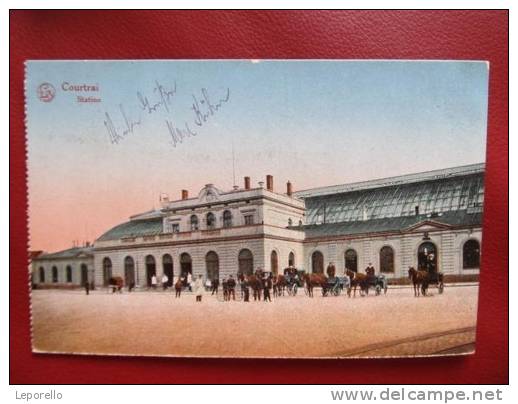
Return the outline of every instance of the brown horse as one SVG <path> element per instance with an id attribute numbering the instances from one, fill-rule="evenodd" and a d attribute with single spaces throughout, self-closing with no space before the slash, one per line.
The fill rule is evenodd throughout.
<path id="1" fill-rule="evenodd" d="M 286 277 L 283 275 L 278 275 L 273 278 L 273 291 L 274 297 L 279 296 L 284 296 L 285 289 L 287 285 Z"/>
<path id="2" fill-rule="evenodd" d="M 353 292 L 353 297 L 355 297 L 356 289 L 359 285 L 360 289 L 360 296 L 364 296 L 364 293 L 368 293 L 369 284 L 368 283 L 368 275 L 347 269 L 346 274 L 350 279 L 350 286 L 347 292 L 350 298 L 352 288 Z"/>
<path id="3" fill-rule="evenodd" d="M 250 288 L 252 289 L 253 293 L 254 301 L 260 301 L 261 299 L 261 295 L 263 287 L 262 277 L 261 277 L 257 275 L 258 271 L 256 271 L 256 274 L 254 274 L 246 276 L 246 281 Z"/>
<path id="4" fill-rule="evenodd" d="M 175 298 L 179 298 L 181 297 L 181 293 L 183 285 L 182 278 L 180 277 L 179 276 L 174 286 L 175 288 Z"/>
<path id="5" fill-rule="evenodd" d="M 428 275 L 427 271 L 421 270 L 417 271 L 414 267 L 410 267 L 408 271 L 409 279 L 411 279 L 413 284 L 414 292 L 414 297 L 419 297 L 420 293 L 420 289 L 422 289 L 422 294 L 426 296 L 426 289 L 424 285 L 427 283 Z"/>
<path id="6" fill-rule="evenodd" d="M 324 297 L 327 292 L 327 278 L 324 274 L 320 273 L 312 273 L 310 274 L 306 273 L 303 277 L 308 296 L 313 298 L 313 288 L 319 286 L 322 288 L 322 293 Z"/>
<path id="7" fill-rule="evenodd" d="M 114 277 L 109 278 L 108 286 L 112 289 L 112 293 L 114 293 L 117 291 L 120 293 L 122 293 L 122 289 L 124 285 L 124 281 L 122 277 L 118 276 L 114 276 Z"/>

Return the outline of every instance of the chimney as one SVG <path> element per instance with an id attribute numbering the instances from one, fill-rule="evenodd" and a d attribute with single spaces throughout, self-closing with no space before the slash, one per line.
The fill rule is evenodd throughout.
<path id="1" fill-rule="evenodd" d="M 188 199 L 188 190 L 185 190 L 185 189 L 181 191 L 181 196 L 182 198 L 180 199 L 184 200 Z"/>
<path id="2" fill-rule="evenodd" d="M 273 191 L 273 176 L 271 175 L 267 175 L 266 178 L 266 186 L 267 190 L 274 192 Z"/>
<path id="3" fill-rule="evenodd" d="M 246 176 L 244 178 L 244 186 L 245 190 L 250 190 L 250 177 Z"/>
<path id="4" fill-rule="evenodd" d="M 290 181 L 288 181 L 286 185 L 287 192 L 287 196 L 291 197 L 292 195 L 292 185 Z"/>

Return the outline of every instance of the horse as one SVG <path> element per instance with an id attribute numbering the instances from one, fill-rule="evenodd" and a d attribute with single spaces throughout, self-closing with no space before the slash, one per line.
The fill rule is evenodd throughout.
<path id="1" fill-rule="evenodd" d="M 324 297 L 327 292 L 327 278 L 324 274 L 320 273 L 313 273 L 309 274 L 305 273 L 303 277 L 307 292 L 309 297 L 313 297 L 313 289 L 316 285 L 322 287 L 322 293 Z"/>
<path id="2" fill-rule="evenodd" d="M 122 289 L 124 285 L 124 281 L 122 277 L 118 276 L 114 276 L 114 277 L 109 278 L 108 286 L 112 289 L 112 293 L 114 293 L 117 291 L 120 293 L 122 293 Z"/>
<path id="3" fill-rule="evenodd" d="M 253 293 L 254 301 L 260 301 L 261 299 L 261 295 L 263 287 L 263 284 L 262 277 L 260 277 L 256 274 L 260 271 L 259 270 L 254 274 L 246 276 L 246 281 L 250 288 L 252 289 Z"/>
<path id="4" fill-rule="evenodd" d="M 346 268 L 346 274 L 350 279 L 350 286 L 347 292 L 349 298 L 351 293 L 351 288 L 353 291 L 353 297 L 355 297 L 356 289 L 360 285 L 360 296 L 363 296 L 363 293 L 368 293 L 369 284 L 368 283 L 368 275 L 366 274 L 355 272 Z"/>
<path id="5" fill-rule="evenodd" d="M 287 285 L 287 281 L 285 276 L 283 275 L 278 275 L 273 278 L 273 291 L 274 297 L 279 296 L 284 296 L 285 289 Z"/>
<path id="6" fill-rule="evenodd" d="M 174 285 L 175 291 L 175 298 L 179 298 L 181 297 L 181 293 L 183 286 L 183 282 L 181 277 L 179 277 Z"/>
<path id="7" fill-rule="evenodd" d="M 430 284 L 436 284 L 438 288 L 439 294 L 442 294 L 444 286 L 443 273 L 439 272 L 437 272 L 433 274 L 430 273 L 425 271 L 420 271 L 426 273 L 426 278 L 423 280 L 421 290 L 423 295 L 426 296 L 427 294 L 427 290 Z"/>
<path id="8" fill-rule="evenodd" d="M 411 267 L 409 268 L 408 269 L 408 279 L 412 280 L 412 284 L 414 285 L 414 295 L 415 297 L 419 297 L 419 291 L 422 287 L 423 296 L 426 295 L 426 291 L 423 286 L 423 282 L 425 282 L 428 277 L 428 272 L 424 271 L 419 271 L 414 268 L 415 267 Z"/>

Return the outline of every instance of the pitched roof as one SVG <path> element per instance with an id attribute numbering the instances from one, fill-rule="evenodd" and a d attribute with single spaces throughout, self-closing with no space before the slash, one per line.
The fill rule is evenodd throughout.
<path id="1" fill-rule="evenodd" d="M 408 182 L 403 181 L 397 182 L 393 185 L 380 185 L 376 187 L 353 187 L 348 190 L 343 189 L 332 194 L 324 193 L 307 194 L 304 198 L 306 207 L 306 224 L 364 221 L 372 219 L 393 218 L 411 216 L 415 217 L 417 206 L 420 214 L 428 214 L 482 208 L 484 196 L 484 171 L 468 170 L 466 171 L 451 171 L 449 175 L 439 176 L 426 176 L 420 181 L 416 180 L 417 174 Z"/>
<path id="2" fill-rule="evenodd" d="M 96 240 L 101 241 L 114 240 L 126 237 L 135 237 L 162 234 L 163 228 L 162 217 L 154 218 L 142 220 L 131 220 L 116 226 L 106 232 Z"/>
<path id="3" fill-rule="evenodd" d="M 337 223 L 315 224 L 303 226 L 303 229 L 307 239 L 326 237 L 331 237 L 388 232 L 402 232 L 411 228 L 421 223 L 427 223 L 431 221 L 440 224 L 452 226 L 473 226 L 482 224 L 482 212 L 469 213 L 466 209 L 461 211 L 446 212 L 439 216 L 431 218 L 427 215 L 423 215 L 365 220 L 366 221 L 353 221 Z"/>
<path id="4" fill-rule="evenodd" d="M 74 247 L 64 250 L 53 253 L 45 253 L 41 254 L 36 258 L 34 258 L 38 260 L 43 259 L 62 259 L 77 258 L 81 256 L 89 257 L 93 256 L 92 252 L 93 248 L 91 245 L 87 247 Z"/>

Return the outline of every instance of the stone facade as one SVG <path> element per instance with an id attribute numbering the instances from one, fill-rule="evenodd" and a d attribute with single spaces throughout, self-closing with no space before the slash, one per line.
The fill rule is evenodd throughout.
<path id="1" fill-rule="evenodd" d="M 437 269 L 445 274 L 466 275 L 479 274 L 481 235 L 481 193 L 483 164 L 452 169 L 341 186 L 304 191 L 293 195 L 290 183 L 285 194 L 273 191 L 273 178 L 267 179 L 267 187 L 250 188 L 250 181 L 245 179 L 245 187 L 223 192 L 209 183 L 193 198 L 189 198 L 186 191 L 182 191 L 182 199 L 174 201 L 164 200 L 160 209 L 133 216 L 129 221 L 111 229 L 96 240 L 94 246 L 82 250 L 77 248 L 53 254 L 43 254 L 32 262 L 33 283 L 82 285 L 86 279 L 98 286 L 106 284 L 109 277 L 116 276 L 134 280 L 137 286 L 147 287 L 152 272 L 159 280 L 164 272 L 174 279 L 189 272 L 208 278 L 216 266 L 219 279 L 258 268 L 278 273 L 291 264 L 304 271 L 323 270 L 331 261 L 335 264 L 338 274 L 345 274 L 346 264 L 361 272 L 370 263 L 391 278 L 406 277 L 409 266 L 419 267 L 423 246 L 434 250 Z M 466 265 L 464 245 L 470 240 L 471 255 L 479 254 Z M 404 214 L 391 210 L 391 202 L 396 209 L 404 209 Z M 448 190 L 450 197 L 440 193 L 440 189 Z M 422 205 L 413 207 L 415 199 Z M 53 272 L 53 266 L 57 271 L 57 282 Z M 364 200 L 371 202 L 362 206 Z M 391 194 L 391 199 L 382 199 Z"/>

